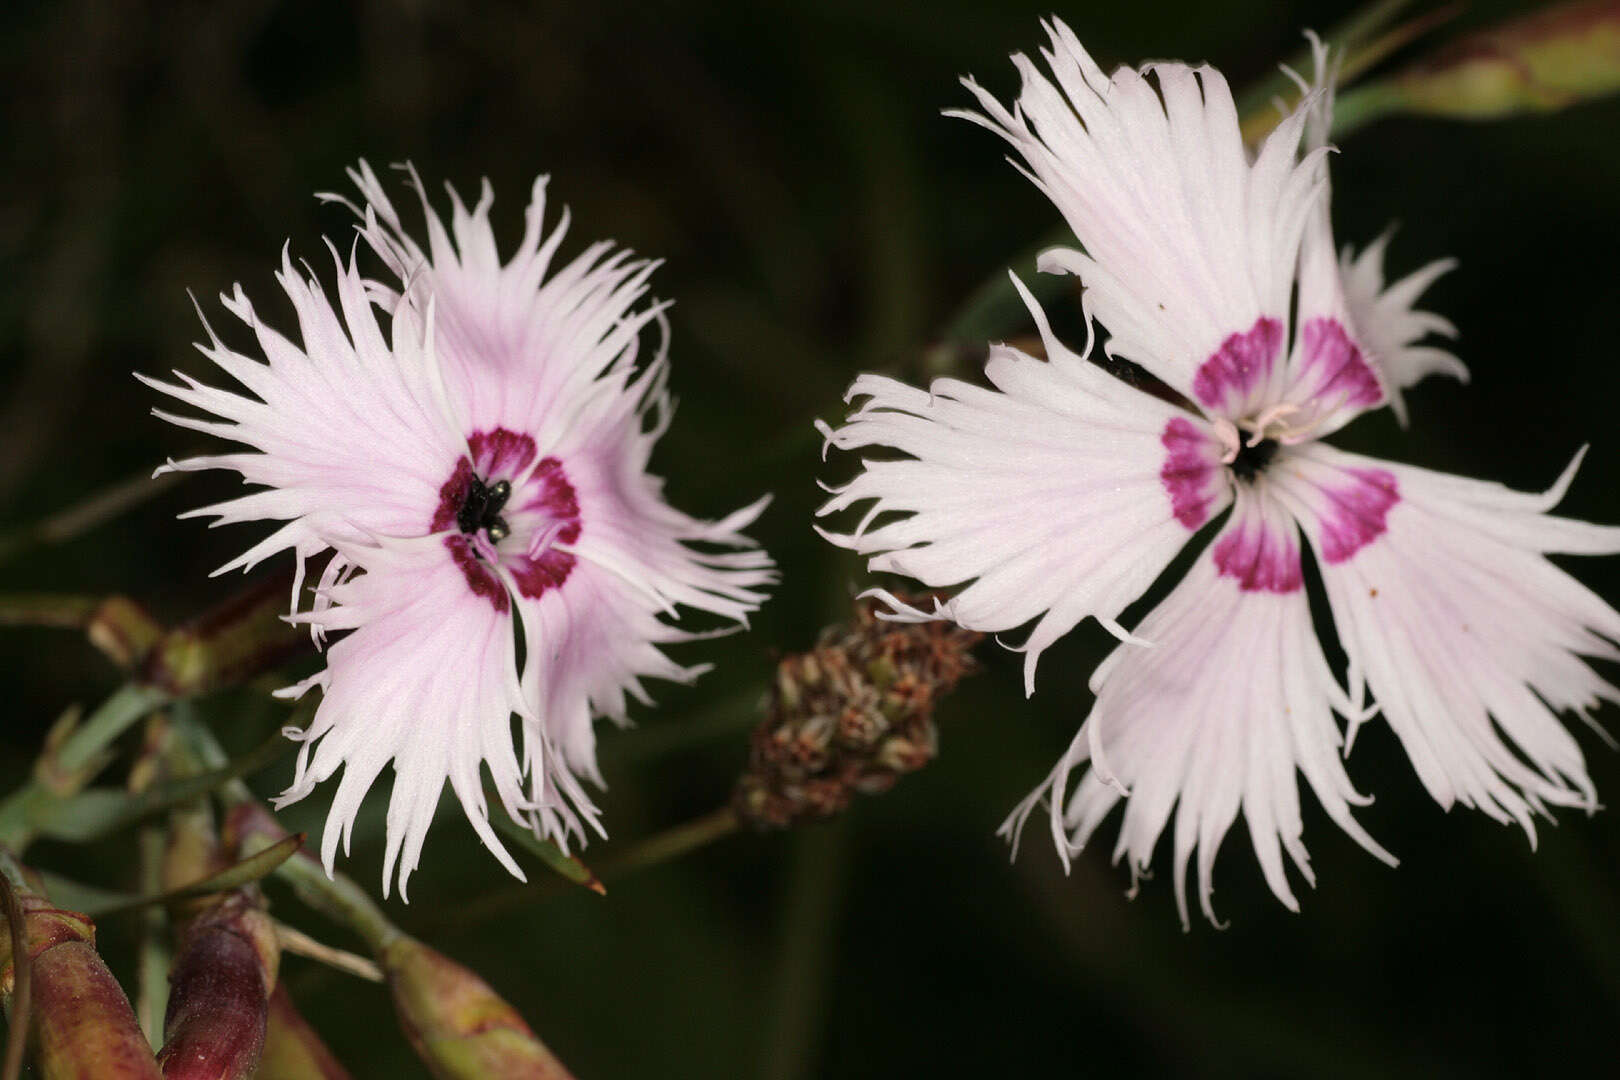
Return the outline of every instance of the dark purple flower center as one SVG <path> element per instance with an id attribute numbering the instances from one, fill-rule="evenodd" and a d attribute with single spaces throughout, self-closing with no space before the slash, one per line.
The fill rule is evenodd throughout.
<path id="1" fill-rule="evenodd" d="M 499 514 L 511 495 L 511 483 L 504 479 L 488 484 L 474 474 L 470 479 L 462 506 L 457 512 L 455 520 L 460 531 L 465 535 L 474 535 L 481 530 L 487 532 L 491 541 L 497 543 L 510 534 L 510 527 Z"/>
<path id="2" fill-rule="evenodd" d="M 499 563 L 521 594 L 534 599 L 566 582 L 575 564 L 575 556 L 555 545 L 576 543 L 582 533 L 578 497 L 559 460 L 550 456 L 535 463 L 537 448 L 532 437 L 500 428 L 472 433 L 467 442 L 471 456 L 459 459 L 440 491 L 440 502 L 431 523 L 436 533 L 456 529 L 444 541 L 474 594 L 487 598 L 498 611 L 506 611 L 510 600 L 493 563 Z"/>
<path id="3" fill-rule="evenodd" d="M 1229 466 L 1235 478 L 1245 481 L 1253 481 L 1270 463 L 1276 455 L 1279 445 L 1277 440 L 1266 438 L 1251 446 L 1246 439 L 1240 446 L 1236 456 Z"/>

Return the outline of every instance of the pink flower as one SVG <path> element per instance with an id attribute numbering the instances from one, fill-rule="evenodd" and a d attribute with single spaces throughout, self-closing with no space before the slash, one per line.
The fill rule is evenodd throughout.
<path id="1" fill-rule="evenodd" d="M 513 875 L 524 877 L 490 826 L 479 768 L 487 766 L 506 814 L 560 844 L 603 829 L 581 777 L 600 783 L 592 720 L 598 714 L 625 723 L 627 695 L 645 703 L 644 677 L 691 681 L 706 669 L 675 664 L 660 646 L 702 637 L 671 625 L 680 605 L 742 625 L 775 577 L 769 559 L 741 533 L 766 504 L 764 499 L 717 522 L 701 522 L 670 506 L 647 466 L 652 447 L 670 421 L 665 303 L 642 303 L 654 265 L 599 242 L 547 277 L 568 220 L 544 230 L 545 179 L 536 182 L 518 250 L 502 264 L 488 219 L 490 188 L 469 213 L 452 191 L 451 236 L 423 197 L 430 244 L 426 253 L 410 239 L 372 171 L 363 163 L 351 175 L 364 199 L 361 234 L 400 279 L 400 291 L 363 278 L 334 250 L 337 306 L 284 255 L 278 279 L 297 311 L 301 346 L 262 323 L 239 286 L 223 303 L 256 334 L 265 363 L 230 350 L 212 333 L 200 350 L 248 392 L 210 387 L 178 372 L 179 383 L 142 380 L 214 419 L 156 413 L 169 421 L 246 445 L 250 450 L 169 463 L 167 470 L 231 469 L 261 490 L 189 513 L 228 522 L 270 519 L 286 523 L 219 571 L 250 567 L 287 548 L 297 557 L 293 620 L 309 624 L 319 643 L 330 632 L 350 631 L 328 648 L 326 668 L 285 695 L 320 686 L 324 695 L 308 730 L 288 732 L 303 743 L 283 804 L 301 799 L 343 767 L 321 844 L 329 872 L 367 791 L 390 761 L 396 773 L 388 815 L 384 894 L 398 868 L 402 897 L 447 778 L 479 837 Z M 306 559 L 332 551 L 309 609 L 298 611 Z M 660 337 L 651 358 L 638 357 L 647 328 L 656 322 Z"/>
<path id="2" fill-rule="evenodd" d="M 909 456 L 871 460 L 821 508 L 823 515 L 866 503 L 865 519 L 833 542 L 871 556 L 870 567 L 958 591 L 935 611 L 912 610 L 880 591 L 900 619 L 946 618 L 987 633 L 1033 624 L 1022 646 L 1029 693 L 1041 652 L 1089 615 L 1123 640 L 1091 679 L 1097 701 L 1055 770 L 1003 826 L 1012 840 L 1042 800 L 1064 865 L 1124 802 L 1115 856 L 1143 875 L 1161 833 L 1171 828 L 1176 899 L 1187 921 L 1186 876 L 1195 854 L 1202 908 L 1213 922 L 1211 873 L 1218 846 L 1241 812 L 1271 891 L 1297 911 L 1284 856 L 1307 883 L 1314 880 L 1302 841 L 1299 774 L 1333 821 L 1379 858 L 1395 862 L 1352 817 L 1359 797 L 1341 763 L 1358 726 L 1381 710 L 1432 796 L 1524 826 L 1550 806 L 1597 807 L 1581 751 L 1559 717 L 1618 696 L 1580 657 L 1620 658 L 1620 615 L 1544 556 L 1620 552 L 1620 530 L 1548 516 L 1574 474 L 1575 463 L 1545 496 L 1344 453 L 1318 440 L 1432 371 L 1467 374 L 1452 356 L 1416 342 L 1450 324 L 1410 306 L 1445 262 L 1383 289 L 1382 239 L 1357 260 L 1334 257 L 1323 147 L 1331 93 L 1318 89 L 1249 157 L 1228 86 L 1217 71 L 1167 62 L 1105 76 L 1065 25 L 1051 25 L 1048 78 L 1021 54 L 1022 92 L 1011 111 L 969 80 L 984 113 L 958 113 L 1007 139 L 1084 248 L 1046 251 L 1040 268 L 1081 277 L 1086 313 L 1108 329 L 1107 354 L 1138 364 L 1183 399 L 1174 405 L 1109 374 L 1057 340 L 1031 299 L 1047 359 L 995 345 L 985 371 L 995 390 L 943 378 L 924 391 L 865 374 L 849 390 L 865 402 L 826 438 L 841 450 L 888 446 Z M 1305 550 L 1314 556 L 1349 665 L 1344 687 L 1323 656 L 1302 584 Z M 1191 540 L 1214 532 L 1185 578 L 1129 633 L 1117 620 Z"/>

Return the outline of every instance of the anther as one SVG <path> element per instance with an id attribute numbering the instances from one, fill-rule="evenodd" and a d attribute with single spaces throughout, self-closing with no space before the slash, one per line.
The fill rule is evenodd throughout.
<path id="1" fill-rule="evenodd" d="M 499 514 L 510 497 L 512 484 L 504 478 L 488 486 L 479 477 L 470 477 L 468 490 L 456 517 L 458 527 L 463 534 L 473 535 L 482 530 L 487 534 L 491 543 L 497 543 L 510 534 L 510 527 Z"/>

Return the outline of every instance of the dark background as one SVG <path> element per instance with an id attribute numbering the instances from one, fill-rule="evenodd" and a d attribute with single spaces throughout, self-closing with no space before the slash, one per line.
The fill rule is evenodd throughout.
<path id="1" fill-rule="evenodd" d="M 930 3 L 501 4 L 63 2 L 8 4 L 0 35 L 0 530 L 13 529 L 202 444 L 146 415 L 154 399 L 128 373 L 202 367 L 188 288 L 215 314 L 214 294 L 240 280 L 269 318 L 291 326 L 271 276 L 284 241 L 313 261 L 351 222 L 311 192 L 343 188 L 345 164 L 413 159 L 430 184 L 494 182 L 497 232 L 510 250 L 533 175 L 553 173 L 552 197 L 575 211 L 568 252 L 604 235 L 667 260 L 654 282 L 674 306 L 676 421 L 654 460 L 678 506 L 709 517 L 771 489 L 777 499 L 755 532 L 782 565 L 784 582 L 749 634 L 686 649 L 719 667 L 695 689 L 667 688 L 633 733 L 603 732 L 608 843 L 585 852 L 589 861 L 723 802 L 742 759 L 750 710 L 777 654 L 806 647 L 865 575 L 811 533 L 816 477 L 842 478 L 850 462 L 819 465 L 810 420 L 839 416 L 842 388 L 861 369 L 921 375 L 926 349 L 980 281 L 1015 263 L 1059 218 L 986 135 L 937 112 L 967 102 L 955 76 L 971 71 L 1004 97 L 1016 87 L 1007 52 L 1037 47 L 1046 4 Z M 447 805 L 397 920 L 489 978 L 582 1078 L 1081 1074 L 1208 1076 L 1524 1076 L 1610 1068 L 1620 984 L 1620 817 L 1563 813 L 1532 854 L 1520 832 L 1430 802 L 1383 724 L 1363 731 L 1349 770 L 1379 800 L 1360 817 L 1404 863 L 1389 871 L 1308 807 L 1306 835 L 1320 883 L 1292 916 L 1267 894 L 1241 828 L 1229 836 L 1217 869 L 1217 907 L 1232 927 L 1179 929 L 1165 861 L 1134 903 L 1108 860 L 1112 826 L 1065 879 L 1039 834 L 1011 866 L 993 828 L 1050 767 L 1089 705 L 1083 682 L 1109 640 L 1090 623 L 1048 653 L 1035 699 L 1023 699 L 1016 656 L 985 647 L 988 670 L 943 706 L 941 759 L 832 827 L 730 840 L 613 884 L 606 900 L 583 892 L 519 892 Z M 1402 434 L 1387 413 L 1360 421 L 1336 442 L 1428 466 L 1543 488 L 1583 441 L 1595 444 L 1565 512 L 1619 522 L 1620 433 L 1616 433 L 1620 101 L 1485 125 L 1389 119 L 1348 138 L 1334 164 L 1338 237 L 1360 245 L 1398 218 L 1393 272 L 1451 253 L 1462 261 L 1427 304 L 1457 321 L 1473 386 L 1434 380 L 1409 395 L 1414 427 Z M 236 587 L 204 576 L 265 532 L 257 526 L 210 531 L 173 514 L 231 492 L 228 477 L 193 477 L 91 535 L 0 564 L 0 589 L 129 593 L 169 620 L 198 612 Z M 1241 87 L 1346 13 L 1343 3 L 1160 3 L 1062 6 L 1059 10 L 1104 65 L 1168 56 L 1216 62 Z M 119 682 L 110 665 L 69 632 L 0 631 L 0 769 L 20 777 L 48 721 L 71 702 L 96 703 Z M 283 974 L 301 1005 L 358 1077 L 425 1076 L 396 1032 L 384 991 L 289 956 Z M 254 746 L 284 715 L 246 691 L 202 706 L 232 747 Z M 84 852 L 41 844 L 34 857 L 92 881 L 129 887 L 127 843 Z M 387 782 L 372 793 L 346 870 L 376 888 Z M 1582 730 L 1599 792 L 1620 792 L 1620 758 Z M 128 972 L 130 922 L 107 919 L 101 941 L 117 969 Z M 272 884 L 278 914 L 330 939 L 344 940 Z M 1620 599 L 1620 562 L 1576 567 L 1603 596 Z M 1473 26 L 1525 5 L 1479 2 L 1458 21 Z M 291 776 L 286 758 L 254 779 L 269 794 Z M 318 827 L 330 785 L 293 815 Z"/>

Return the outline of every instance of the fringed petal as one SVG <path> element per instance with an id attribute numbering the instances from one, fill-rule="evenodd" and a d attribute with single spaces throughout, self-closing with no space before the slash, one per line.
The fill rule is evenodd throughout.
<path id="1" fill-rule="evenodd" d="M 1084 250 L 1049 251 L 1040 261 L 1042 270 L 1077 273 L 1086 287 L 1085 306 L 1110 333 L 1109 351 L 1140 364 L 1214 415 L 1237 419 L 1276 399 L 1283 375 L 1282 355 L 1301 231 L 1322 186 L 1315 154 L 1298 162 L 1296 152 L 1314 101 L 1310 98 L 1277 126 L 1252 162 L 1246 157 L 1231 91 L 1218 71 L 1167 62 L 1105 75 L 1065 24 L 1055 20 L 1047 26 L 1051 48 L 1042 51 L 1051 79 L 1023 54 L 1012 57 L 1024 83 L 1012 111 L 970 80 L 966 84 L 984 112 L 952 112 L 1002 136 L 1016 149 L 1034 181 L 1064 215 Z"/>
<path id="2" fill-rule="evenodd" d="M 1534 816 L 1555 805 L 1594 810 L 1598 801 L 1580 749 L 1558 715 L 1572 711 L 1589 722 L 1599 700 L 1620 701 L 1620 694 L 1581 658 L 1620 659 L 1620 614 L 1544 556 L 1551 554 L 1612 554 L 1620 551 L 1620 530 L 1546 514 L 1568 483 L 1574 465 L 1548 495 L 1524 494 L 1505 487 L 1365 458 L 1314 444 L 1301 448 L 1277 474 L 1277 490 L 1301 521 L 1317 555 L 1340 640 L 1349 658 L 1354 696 L 1369 688 L 1425 786 L 1443 807 L 1458 802 L 1522 827 L 1534 843 Z"/>
<path id="3" fill-rule="evenodd" d="M 1038 802 L 1049 804 L 1053 837 L 1064 861 L 1084 846 L 1117 803 L 1126 803 L 1113 858 L 1128 862 L 1134 880 L 1147 875 L 1158 839 L 1174 817 L 1172 858 L 1177 901 L 1184 926 L 1188 920 L 1187 877 L 1196 856 L 1199 902 L 1207 918 L 1214 923 L 1212 870 L 1220 844 L 1241 810 L 1267 884 L 1290 910 L 1299 910 L 1286 870 L 1287 863 L 1314 886 L 1305 846 L 1296 774 L 1302 774 L 1330 818 L 1378 858 L 1394 861 L 1355 821 L 1350 807 L 1367 801 L 1356 793 L 1340 761 L 1341 738 L 1332 714 L 1357 715 L 1329 670 L 1314 632 L 1302 582 L 1298 529 L 1285 511 L 1249 488 L 1239 487 L 1235 512 L 1186 577 L 1134 630 L 1153 647 L 1120 644 L 1093 676 L 1096 704 L 1053 774 L 1005 824 L 1002 831 L 1015 840 Z M 1089 762 L 1089 766 L 1070 795 L 1070 774 Z"/>
<path id="4" fill-rule="evenodd" d="M 860 376 L 849 396 L 866 399 L 839 429 L 824 429 L 829 444 L 847 451 L 886 446 L 910 455 L 904 459 L 863 458 L 861 471 L 820 508 L 820 516 L 866 503 L 864 516 L 851 533 L 822 532 L 832 542 L 869 556 L 871 569 L 906 575 L 934 588 L 962 587 L 936 614 L 974 630 L 997 634 L 1036 620 L 1026 643 L 1026 690 L 1031 692 L 1040 652 L 1090 614 L 1112 629 L 1120 612 L 1145 589 L 1197 529 L 1227 506 L 1231 484 L 1220 462 L 1221 448 L 1204 421 L 1123 383 L 1058 342 L 1031 300 L 1049 359 L 1036 359 L 1007 346 L 993 347 L 986 371 L 995 391 L 944 378 L 925 392 L 881 376 Z M 899 617 L 917 617 L 903 608 L 893 609 Z"/>

